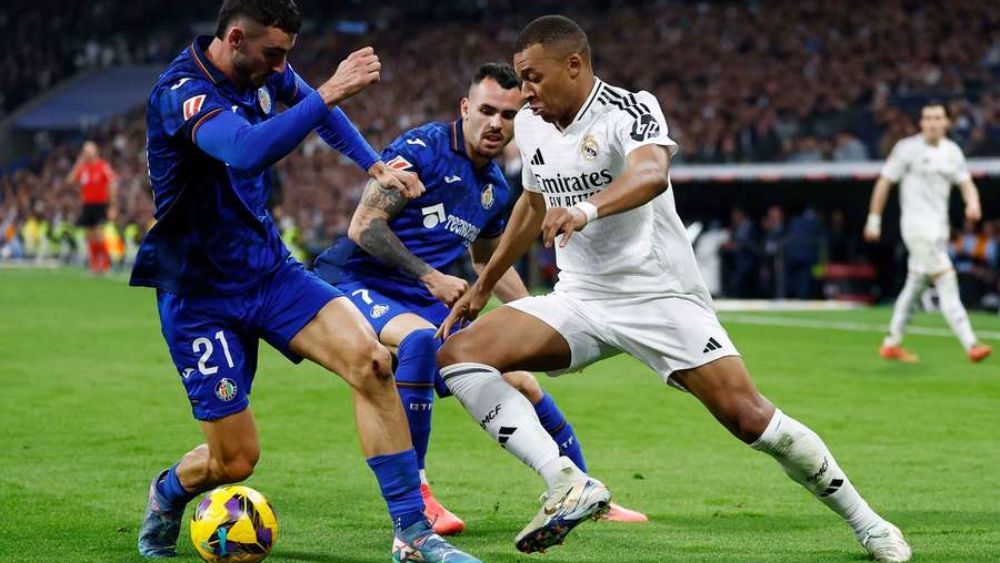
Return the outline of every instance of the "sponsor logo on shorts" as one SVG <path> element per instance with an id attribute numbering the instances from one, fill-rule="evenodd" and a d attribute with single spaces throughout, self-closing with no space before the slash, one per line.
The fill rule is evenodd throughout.
<path id="1" fill-rule="evenodd" d="M 717 342 L 714 338 L 710 338 L 707 343 L 703 350 L 703 354 L 706 354 L 712 351 L 722 348 L 722 345 Z"/>
<path id="2" fill-rule="evenodd" d="M 191 375 L 195 372 L 195 368 L 184 368 L 181 372 L 181 377 L 185 380 L 189 379 Z"/>
<path id="3" fill-rule="evenodd" d="M 222 378 L 215 387 L 215 394 L 221 401 L 228 402 L 236 397 L 238 388 L 234 381 L 229 378 Z"/>
<path id="4" fill-rule="evenodd" d="M 390 307 L 385 304 L 377 304 L 372 307 L 370 312 L 370 316 L 377 319 L 385 315 L 389 311 Z"/>

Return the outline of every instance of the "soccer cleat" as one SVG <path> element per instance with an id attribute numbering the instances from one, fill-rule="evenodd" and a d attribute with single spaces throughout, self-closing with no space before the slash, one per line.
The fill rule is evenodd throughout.
<path id="1" fill-rule="evenodd" d="M 459 550 L 450 544 L 434 531 L 426 520 L 415 523 L 404 530 L 397 530 L 392 547 L 392 560 L 397 563 L 410 562 L 435 563 L 482 563 L 480 560 Z"/>
<path id="2" fill-rule="evenodd" d="M 183 508 L 179 511 L 164 510 L 168 505 L 157 491 L 156 484 L 164 477 L 165 471 L 154 478 L 150 485 L 146 514 L 141 524 L 138 540 L 138 550 L 141 555 L 152 558 L 169 557 L 176 557 L 176 545 L 180 530 L 183 513 Z"/>
<path id="3" fill-rule="evenodd" d="M 635 523 L 648 522 L 648 517 L 641 513 L 610 502 L 609 509 L 600 519 L 604 521 L 628 523 Z"/>
<path id="4" fill-rule="evenodd" d="M 912 555 L 912 549 L 906 541 L 901 531 L 894 525 L 884 520 L 882 523 L 874 526 L 864 533 L 863 537 L 858 538 L 874 561 L 889 562 L 905 562 L 910 560 Z"/>
<path id="5" fill-rule="evenodd" d="M 988 345 L 978 344 L 969 349 L 968 354 L 969 360 L 974 363 L 978 363 L 988 357 L 992 353 L 992 349 Z"/>
<path id="6" fill-rule="evenodd" d="M 898 361 L 905 363 L 915 363 L 919 361 L 918 356 L 897 345 L 882 345 L 880 349 L 879 353 L 882 358 L 887 360 Z"/>
<path id="7" fill-rule="evenodd" d="M 568 477 L 566 481 L 544 495 L 544 504 L 532 520 L 516 537 L 516 546 L 519 551 L 526 553 L 543 552 L 551 546 L 561 544 L 569 533 L 578 525 L 588 519 L 599 519 L 610 509 L 611 492 L 600 482 L 587 476 L 580 478 Z"/>
<path id="8" fill-rule="evenodd" d="M 458 517 L 447 509 L 437 501 L 427 484 L 421 484 L 420 490 L 424 501 L 425 507 L 424 514 L 432 524 L 434 532 L 441 535 L 451 535 L 461 533 L 465 528 L 464 522 Z"/>

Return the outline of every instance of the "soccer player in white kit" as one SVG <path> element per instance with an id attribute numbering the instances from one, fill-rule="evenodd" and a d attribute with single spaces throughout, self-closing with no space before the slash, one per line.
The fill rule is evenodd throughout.
<path id="1" fill-rule="evenodd" d="M 938 103 L 929 103 L 921 109 L 920 133 L 900 140 L 894 147 L 874 187 L 864 234 L 866 240 L 874 242 L 881 237 L 881 218 L 892 184 L 900 182 L 901 234 L 909 253 L 907 280 L 896 301 L 888 333 L 880 347 L 880 354 L 884 359 L 914 362 L 919 358 L 902 347 L 905 327 L 924 290 L 931 284 L 937 288 L 942 313 L 972 362 L 980 362 L 991 354 L 991 347 L 978 343 L 960 298 L 957 277 L 947 251 L 950 229 L 948 211 L 950 194 L 953 184 L 958 186 L 965 203 L 965 218 L 971 221 L 980 221 L 981 213 L 978 191 L 967 169 L 964 156 L 957 144 L 945 136 L 950 123 L 945 107 Z"/>
<path id="2" fill-rule="evenodd" d="M 790 476 L 842 517 L 871 555 L 881 561 L 908 561 L 912 553 L 900 530 L 874 512 L 855 489 L 818 435 L 774 406 L 757 391 L 739 355 L 716 316 L 676 210 L 668 176 L 669 158 L 677 152 L 656 98 L 647 92 L 634 93 L 608 85 L 593 75 L 588 38 L 576 23 L 562 16 L 544 16 L 532 22 L 520 33 L 513 62 L 523 81 L 522 90 L 528 105 L 515 118 L 515 136 L 523 157 L 525 191 L 517 203 L 500 244 L 478 280 L 454 306 L 440 333 L 447 335 L 457 322 L 474 318 L 489 299 L 491 288 L 512 263 L 532 246 L 540 230 L 547 245 L 556 244 L 560 279 L 553 294 L 515 301 L 497 309 L 448 338 L 437 357 L 443 379 L 465 408 L 503 447 L 541 474 L 549 487 L 541 510 L 516 538 L 519 551 L 541 551 L 560 543 L 578 523 L 606 509 L 611 497 L 607 488 L 560 455 L 556 444 L 540 425 L 529 402 L 500 377 L 509 370 L 571 371 L 621 351 L 638 358 L 672 385 L 695 395 L 727 429 L 750 446 L 775 458 Z"/>

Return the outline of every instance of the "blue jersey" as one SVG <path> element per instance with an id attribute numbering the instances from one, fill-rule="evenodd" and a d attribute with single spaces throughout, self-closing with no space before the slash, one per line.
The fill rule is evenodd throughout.
<path id="1" fill-rule="evenodd" d="M 449 123 L 431 123 L 408 131 L 392 142 L 381 154 L 387 165 L 417 173 L 427 189 L 419 198 L 409 201 L 399 214 L 389 222 L 389 227 L 412 253 L 437 270 L 443 270 L 462 256 L 477 237 L 498 237 L 505 227 L 505 208 L 511 192 L 502 171 L 494 161 L 477 170 L 467 155 L 462 130 L 462 119 Z M 358 283 L 398 299 L 408 295 L 421 302 L 437 301 L 419 280 L 372 256 L 345 237 L 317 258 L 316 271 L 326 280 L 336 285 Z"/>
<path id="2" fill-rule="evenodd" d="M 156 287 L 171 293 L 232 295 L 253 287 L 284 263 L 290 253 L 283 244 L 268 208 L 271 191 L 269 170 L 237 171 L 202 151 L 195 143 L 195 135 L 199 127 L 219 112 L 233 112 L 254 125 L 274 117 L 276 100 L 291 105 L 302 99 L 298 87 L 303 84 L 289 65 L 283 73 L 272 75 L 260 89 L 240 89 L 204 56 L 212 37 L 199 37 L 172 62 L 160 76 L 149 97 L 147 111 L 147 156 L 157 222 L 141 243 L 129 284 Z"/>

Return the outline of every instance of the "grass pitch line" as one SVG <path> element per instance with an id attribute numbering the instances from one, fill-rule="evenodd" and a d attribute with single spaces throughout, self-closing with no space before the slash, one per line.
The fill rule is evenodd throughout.
<path id="1" fill-rule="evenodd" d="M 834 321 L 815 319 L 806 319 L 775 316 L 730 314 L 724 313 L 721 316 L 724 323 L 729 323 L 814 329 L 835 330 L 854 332 L 868 332 L 884 334 L 889 324 L 878 324 L 844 321 Z M 949 329 L 929 327 L 909 326 L 906 330 L 907 334 L 940 337 L 954 338 L 954 334 Z M 980 339 L 987 340 L 1000 341 L 1000 332 L 994 331 L 983 331 L 977 330 L 976 334 Z"/>

